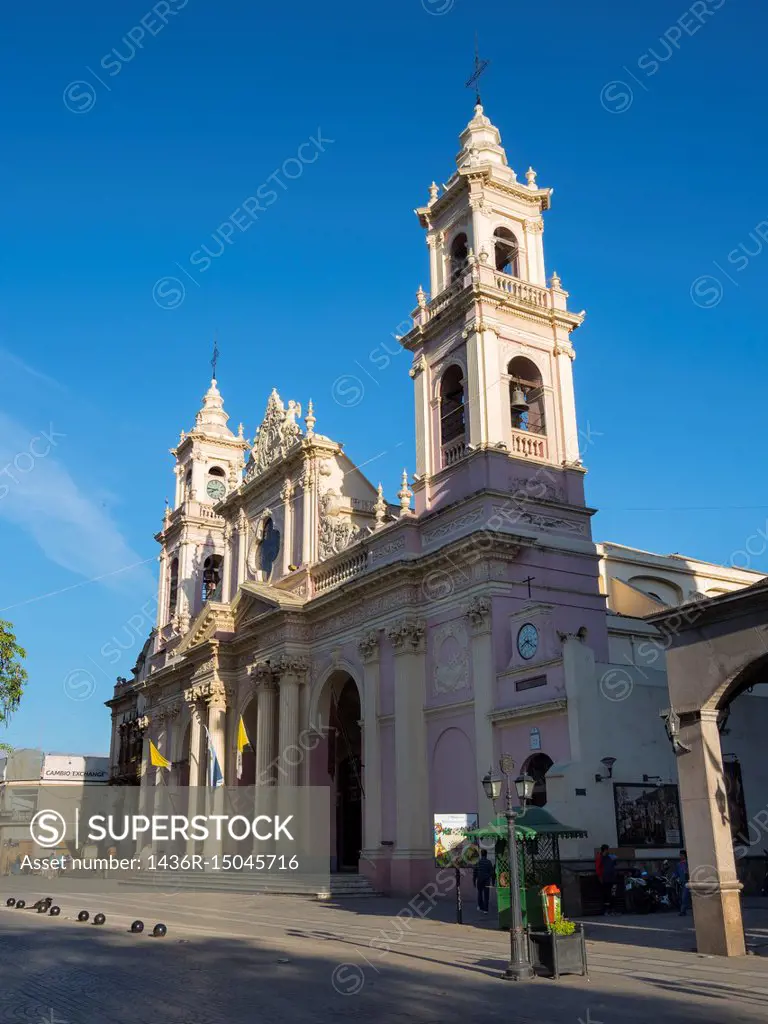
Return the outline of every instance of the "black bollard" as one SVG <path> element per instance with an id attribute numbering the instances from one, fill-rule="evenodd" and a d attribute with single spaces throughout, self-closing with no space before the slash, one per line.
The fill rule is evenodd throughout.
<path id="1" fill-rule="evenodd" d="M 60 906 L 54 905 L 50 907 L 49 912 L 50 916 L 56 916 L 60 915 Z"/>
<path id="2" fill-rule="evenodd" d="M 37 905 L 36 908 L 38 914 L 43 914 L 47 913 L 48 909 L 48 905 L 43 902 Z"/>
<path id="3" fill-rule="evenodd" d="M 11 897 L 6 900 L 6 906 L 8 907 L 12 907 L 14 906 L 16 902 L 15 898 Z"/>
<path id="4" fill-rule="evenodd" d="M 85 910 L 81 910 L 78 914 L 77 918 L 78 922 L 84 922 L 89 920 L 89 912 Z"/>
<path id="5" fill-rule="evenodd" d="M 165 937 L 167 933 L 167 928 L 165 924 L 161 923 L 157 923 L 154 927 L 152 933 L 153 937 Z"/>
<path id="6" fill-rule="evenodd" d="M 130 929 L 130 933 L 139 933 L 143 932 L 144 928 L 144 923 L 140 920 L 136 920 L 131 923 Z"/>
<path id="7" fill-rule="evenodd" d="M 15 905 L 16 909 L 21 909 L 25 908 L 26 904 L 24 900 L 22 899 L 23 900 L 18 900 Z"/>
<path id="8" fill-rule="evenodd" d="M 93 923 L 95 925 L 103 925 L 106 919 L 104 913 L 97 913 L 94 918 Z"/>

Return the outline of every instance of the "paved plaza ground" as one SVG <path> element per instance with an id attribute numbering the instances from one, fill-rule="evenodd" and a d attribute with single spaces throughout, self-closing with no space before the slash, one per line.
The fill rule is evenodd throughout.
<path id="1" fill-rule="evenodd" d="M 57 1024 L 258 1024 L 262 1022 L 403 1021 L 409 1024 L 542 1021 L 548 1024 L 639 1024 L 677 1022 L 765 1022 L 768 996 L 768 911 L 759 900 L 745 911 L 747 940 L 755 955 L 729 960 L 696 955 L 691 919 L 669 915 L 587 919 L 590 979 L 575 977 L 518 984 L 499 980 L 508 952 L 508 938 L 470 906 L 465 908 L 463 926 L 456 925 L 451 902 L 440 904 L 428 918 L 405 922 L 396 917 L 405 904 L 393 899 L 346 900 L 331 904 L 291 897 L 179 892 L 167 895 L 103 882 L 96 884 L 6 878 L 1 880 L 0 939 L 2 954 L 0 1021 Z M 7 895 L 36 898 L 51 893 L 63 909 L 60 918 L 4 908 Z M 130 934 L 128 927 L 135 918 L 169 925 L 166 939 Z M 104 927 L 76 923 L 76 912 L 83 908 L 108 916 Z"/>

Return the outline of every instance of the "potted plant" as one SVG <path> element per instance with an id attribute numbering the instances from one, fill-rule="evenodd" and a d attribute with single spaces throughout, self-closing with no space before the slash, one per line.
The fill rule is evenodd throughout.
<path id="1" fill-rule="evenodd" d="M 579 974 L 588 976 L 583 926 L 565 918 L 558 912 L 545 931 L 529 931 L 530 959 L 532 964 L 556 979 L 562 974 Z"/>

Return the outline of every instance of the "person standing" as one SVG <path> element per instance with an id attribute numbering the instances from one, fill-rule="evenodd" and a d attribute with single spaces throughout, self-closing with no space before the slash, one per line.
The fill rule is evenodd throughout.
<path id="1" fill-rule="evenodd" d="M 687 859 L 687 853 L 684 849 L 680 850 L 679 861 L 675 869 L 675 875 L 681 887 L 681 895 L 679 916 L 686 916 L 688 910 L 691 906 L 691 895 L 687 883 L 689 880 L 689 867 Z"/>
<path id="2" fill-rule="evenodd" d="M 483 849 L 480 854 L 480 858 L 473 872 L 473 878 L 477 891 L 477 906 L 479 911 L 487 914 L 489 906 L 489 889 L 495 880 L 495 871 L 493 865 L 488 857 L 487 851 Z"/>

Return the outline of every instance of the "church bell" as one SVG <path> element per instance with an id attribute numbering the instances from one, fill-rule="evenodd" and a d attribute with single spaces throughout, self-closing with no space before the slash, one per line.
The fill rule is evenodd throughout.
<path id="1" fill-rule="evenodd" d="M 526 413 L 529 409 L 529 405 L 526 399 L 525 394 L 519 386 L 514 388 L 511 394 L 511 398 L 510 407 L 512 412 L 517 413 Z"/>

